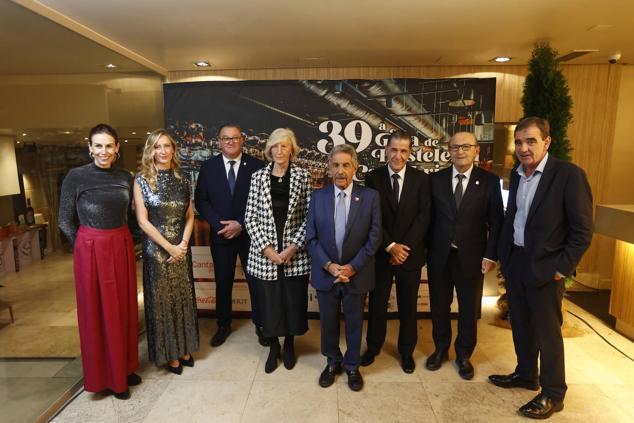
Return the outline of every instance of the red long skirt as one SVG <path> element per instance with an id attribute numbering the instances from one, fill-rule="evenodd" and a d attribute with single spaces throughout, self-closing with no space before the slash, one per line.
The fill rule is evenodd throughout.
<path id="1" fill-rule="evenodd" d="M 97 392 L 108 389 L 118 393 L 127 390 L 127 376 L 138 368 L 138 326 L 136 270 L 133 241 L 127 226 L 106 230 L 80 226 L 76 238 L 74 250 L 74 270 L 76 290 L 78 320 L 85 389 L 90 392 Z"/>

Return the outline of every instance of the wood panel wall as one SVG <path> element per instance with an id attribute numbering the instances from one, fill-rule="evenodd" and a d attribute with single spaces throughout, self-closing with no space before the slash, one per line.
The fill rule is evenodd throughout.
<path id="1" fill-rule="evenodd" d="M 574 121 L 569 128 L 569 135 L 573 148 L 573 161 L 586 170 L 594 195 L 595 204 L 600 203 L 611 158 L 620 82 L 621 65 L 563 65 L 563 71 L 567 79 L 574 105 L 573 110 Z M 496 122 L 505 123 L 517 122 L 523 114 L 520 103 L 527 67 L 522 65 L 512 66 L 491 66 L 406 67 L 359 68 L 313 68 L 187 71 L 169 72 L 167 82 L 189 82 L 211 80 L 271 80 L 322 79 L 372 79 L 395 78 L 452 78 L 461 77 L 496 78 L 496 101 L 495 116 Z M 580 271 L 592 273 L 597 272 L 600 248 L 612 245 L 613 241 L 596 235 L 593 244 L 580 264 Z"/>

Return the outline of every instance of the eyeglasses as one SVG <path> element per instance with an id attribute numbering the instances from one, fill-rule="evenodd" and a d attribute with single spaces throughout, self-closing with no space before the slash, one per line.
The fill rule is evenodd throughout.
<path id="1" fill-rule="evenodd" d="M 448 150 L 452 152 L 456 152 L 460 149 L 464 152 L 469 152 L 471 148 L 476 147 L 477 147 L 477 145 L 469 144 L 464 144 L 460 145 L 450 145 L 448 146 Z"/>
<path id="2" fill-rule="evenodd" d="M 223 137 L 219 138 L 221 142 L 227 143 L 231 142 L 235 142 L 236 143 L 242 140 L 242 136 L 236 136 L 232 137 Z"/>

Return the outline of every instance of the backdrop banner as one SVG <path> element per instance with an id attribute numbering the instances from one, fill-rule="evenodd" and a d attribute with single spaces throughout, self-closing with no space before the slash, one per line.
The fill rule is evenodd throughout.
<path id="1" fill-rule="evenodd" d="M 461 131 L 473 132 L 481 145 L 478 166 L 490 170 L 492 166 L 494 133 L 495 79 L 458 78 L 454 79 L 321 80 L 204 82 L 164 84 L 165 124 L 178 143 L 182 171 L 196 184 L 199 167 L 203 161 L 219 153 L 218 131 L 222 125 L 229 123 L 239 124 L 246 138 L 244 148 L 248 154 L 264 159 L 263 151 L 269 135 L 275 128 L 286 127 L 295 131 L 300 149 L 297 165 L 310 170 L 314 190 L 329 183 L 326 171 L 328 153 L 334 145 L 347 143 L 355 146 L 361 164 L 354 180 L 363 183 L 366 172 L 386 164 L 384 148 L 392 131 L 399 129 L 411 134 L 413 148 L 409 164 L 428 173 L 434 172 L 450 165 L 447 143 L 452 134 Z M 192 251 L 197 300 L 199 309 L 215 309 L 214 269 L 209 248 L 209 225 L 197 218 Z M 242 267 L 238 265 L 234 293 L 234 310 L 251 310 Z M 429 311 L 426 272 L 423 268 L 418 311 Z M 314 290 L 309 288 L 309 311 L 318 311 Z M 389 302 L 390 311 L 396 311 L 394 292 Z"/>

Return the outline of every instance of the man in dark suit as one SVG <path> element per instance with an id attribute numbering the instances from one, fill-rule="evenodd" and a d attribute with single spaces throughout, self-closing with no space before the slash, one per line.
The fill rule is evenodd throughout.
<path id="1" fill-rule="evenodd" d="M 448 149 L 453 165 L 432 175 L 432 219 L 428 265 L 429 292 L 435 350 L 426 360 L 426 368 L 433 371 L 438 370 L 447 358 L 452 336 L 450 313 L 450 307 L 454 297 L 454 286 L 457 294 L 459 310 L 458 319 L 458 332 L 454 345 L 459 376 L 467 380 L 473 379 L 474 369 L 470 359 L 476 345 L 477 321 L 480 312 L 484 274 L 495 268 L 497 257 L 497 245 L 504 214 L 499 177 L 473 165 L 480 148 L 474 135 L 467 132 L 459 132 L 450 137 Z"/>
<path id="2" fill-rule="evenodd" d="M 376 286 L 369 296 L 368 330 L 366 336 L 367 349 L 361 360 L 361 366 L 369 366 L 379 353 L 385 340 L 387 324 L 387 308 L 393 280 L 395 277 L 399 322 L 398 350 L 401 356 L 401 367 L 407 373 L 412 373 L 415 368 L 413 352 L 417 342 L 417 301 L 420 282 L 421 269 L 425 261 L 425 241 L 430 215 L 430 192 L 429 177 L 423 172 L 406 165 L 411 153 L 411 137 L 404 131 L 395 131 L 390 136 L 386 149 L 387 165 L 375 169 L 366 176 L 366 186 L 377 190 L 380 196 L 383 234 L 381 247 L 376 256 Z"/>
<path id="3" fill-rule="evenodd" d="M 246 271 L 250 239 L 244 227 L 244 216 L 252 174 L 264 166 L 263 162 L 242 152 L 244 137 L 238 125 L 228 124 L 220 128 L 219 137 L 221 154 L 207 160 L 201 166 L 195 193 L 195 202 L 197 210 L 211 226 L 211 252 L 213 260 L 216 283 L 216 310 L 218 329 L 210 344 L 215 347 L 221 345 L 231 333 L 232 307 L 232 291 L 237 257 L 239 254 L 242 265 Z M 260 344 L 266 345 L 267 343 L 261 332 L 261 323 L 256 289 L 253 279 L 245 272 L 251 299 L 252 318 Z"/>
<path id="4" fill-rule="evenodd" d="M 307 217 L 306 234 L 307 247 L 312 260 L 311 271 L 311 282 L 317 293 L 320 312 L 321 334 L 321 351 L 327 358 L 327 364 L 319 379 L 320 387 L 330 387 L 344 366 L 348 376 L 348 385 L 354 392 L 363 388 L 363 379 L 358 369 L 359 363 L 364 307 L 366 293 L 374 287 L 374 256 L 381 241 L 381 222 L 379 196 L 376 191 L 353 184 L 353 178 L 358 167 L 358 163 L 355 149 L 351 145 L 344 144 L 333 147 L 329 159 L 329 172 L 334 184 L 313 192 Z M 343 307 L 347 350 L 343 357 L 339 346 L 339 316 L 342 303 Z"/>
<path id="5" fill-rule="evenodd" d="M 499 244 L 499 256 L 506 282 L 513 338 L 517 360 L 515 371 L 508 375 L 492 375 L 488 378 L 493 384 L 505 388 L 520 387 L 537 391 L 541 384 L 541 393 L 519 409 L 520 413 L 529 418 L 544 419 L 563 409 L 563 402 L 566 391 L 563 341 L 561 332 L 562 318 L 561 306 L 564 289 L 564 278 L 573 274 L 580 259 L 590 244 L 593 230 L 592 213 L 592 194 L 584 171 L 573 164 L 561 161 L 548 155 L 548 148 L 551 142 L 548 120 L 532 117 L 520 121 L 515 130 L 515 152 L 520 164 L 511 172 L 509 202 Z"/>

